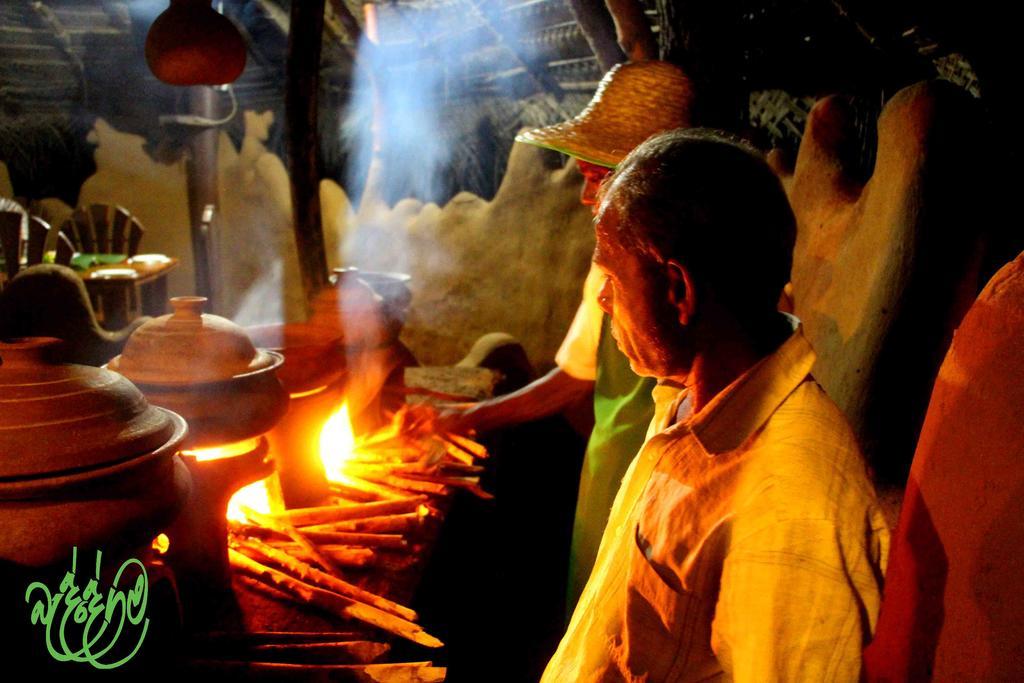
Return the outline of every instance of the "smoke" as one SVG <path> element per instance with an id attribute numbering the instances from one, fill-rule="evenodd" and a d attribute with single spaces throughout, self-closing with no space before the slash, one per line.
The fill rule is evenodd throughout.
<path id="1" fill-rule="evenodd" d="M 450 196 L 453 162 L 464 168 L 482 146 L 495 143 L 486 136 L 493 131 L 486 118 L 493 113 L 487 104 L 496 99 L 504 99 L 514 109 L 519 99 L 537 89 L 525 66 L 538 61 L 538 43 L 524 25 L 525 8 L 491 0 L 467 0 L 458 2 L 374 4 L 376 13 L 377 43 L 365 34 L 360 41 L 348 108 L 341 132 L 350 154 L 344 185 L 354 198 L 369 190 L 375 198 L 392 203 L 406 197 L 429 202 Z M 381 177 L 375 179 L 371 162 L 379 163 Z M 369 172 L 371 185 L 366 187 Z"/>
<path id="2" fill-rule="evenodd" d="M 285 310 L 282 292 L 284 288 L 283 277 L 283 265 L 281 259 L 275 259 L 267 271 L 263 273 L 247 291 L 237 309 L 231 317 L 233 321 L 242 326 L 251 326 L 263 324 L 280 322 L 286 320 Z"/>
<path id="3" fill-rule="evenodd" d="M 420 277 L 445 277 L 453 262 L 442 246 L 419 238 L 414 233 L 425 203 L 442 201 L 467 188 L 458 186 L 460 179 L 489 175 L 482 159 L 494 159 L 494 127 L 488 122 L 497 99 L 514 108 L 526 88 L 535 88 L 522 60 L 535 58 L 536 41 L 529 41 L 522 8 L 490 0 L 470 0 L 461 2 L 376 4 L 377 43 L 364 34 L 360 41 L 348 108 L 341 125 L 342 147 L 349 149 L 344 185 L 357 210 L 345 242 L 342 262 L 363 267 L 402 270 Z"/>

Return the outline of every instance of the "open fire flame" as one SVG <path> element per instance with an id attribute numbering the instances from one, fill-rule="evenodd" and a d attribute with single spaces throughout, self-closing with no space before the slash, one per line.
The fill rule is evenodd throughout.
<path id="1" fill-rule="evenodd" d="M 355 446 L 355 437 L 352 428 L 347 403 L 343 403 L 327 420 L 321 429 L 319 439 L 317 443 L 320 456 L 328 481 L 345 481 L 344 464 L 352 457 Z M 271 512 L 270 497 L 266 478 L 248 485 L 238 490 L 229 501 L 227 512 L 227 519 L 244 523 L 247 519 L 241 508 L 246 507 L 258 512 L 266 514 Z"/>
<path id="2" fill-rule="evenodd" d="M 355 438 L 352 428 L 347 403 L 343 403 L 341 407 L 326 421 L 320 433 L 319 444 L 320 457 L 323 464 L 328 481 L 341 481 L 344 477 L 344 469 L 346 462 L 352 458 L 355 445 Z"/>

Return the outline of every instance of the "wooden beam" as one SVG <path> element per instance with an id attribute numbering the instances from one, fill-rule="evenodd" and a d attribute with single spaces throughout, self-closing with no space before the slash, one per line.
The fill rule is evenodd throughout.
<path id="1" fill-rule="evenodd" d="M 362 29 L 356 17 L 352 14 L 344 0 L 330 0 L 326 18 L 327 24 L 340 42 L 342 35 L 338 28 L 339 25 L 354 48 L 358 49 L 362 35 Z"/>
<path id="2" fill-rule="evenodd" d="M 318 115 L 320 60 L 326 0 L 305 0 L 291 3 L 287 50 L 285 102 L 287 154 L 291 188 L 295 237 L 303 289 L 308 302 L 327 282 L 327 267 L 326 250 L 322 228 L 319 189 L 322 165 L 318 135 Z"/>
<path id="3" fill-rule="evenodd" d="M 39 18 L 49 29 L 57 45 L 76 69 L 79 78 L 81 102 L 84 106 L 89 100 L 88 82 L 85 73 L 84 63 L 79 55 L 73 49 L 70 35 L 54 11 L 40 0 L 33 0 L 29 5 Z"/>
<path id="4" fill-rule="evenodd" d="M 493 34 L 497 42 L 514 57 L 517 62 L 522 66 L 541 92 L 548 94 L 551 98 L 553 107 L 566 119 L 571 118 L 573 114 L 569 112 L 562 106 L 561 101 L 564 93 L 558 83 L 547 71 L 545 63 L 537 63 L 526 55 L 519 45 L 519 36 L 514 33 L 498 13 L 483 0 L 467 0 L 468 6 L 473 9 L 478 16 Z"/>
<path id="5" fill-rule="evenodd" d="M 606 5 L 603 0 L 568 0 L 569 5 L 591 49 L 603 71 L 607 71 L 614 65 L 624 61 L 625 55 L 617 41 L 615 25 Z"/>

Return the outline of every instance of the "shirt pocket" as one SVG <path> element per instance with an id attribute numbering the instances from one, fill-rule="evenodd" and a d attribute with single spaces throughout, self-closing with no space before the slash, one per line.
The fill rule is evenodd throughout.
<path id="1" fill-rule="evenodd" d="M 711 626 L 717 594 L 717 584 L 705 560 L 716 555 L 705 543 L 717 544 L 719 534 L 703 528 L 695 509 L 700 503 L 694 496 L 694 490 L 667 471 L 655 470 L 640 499 L 630 535 L 624 632 L 619 662 L 627 680 L 642 679 L 646 675 L 650 681 L 699 681 L 718 677 L 722 670 L 711 648 Z"/>

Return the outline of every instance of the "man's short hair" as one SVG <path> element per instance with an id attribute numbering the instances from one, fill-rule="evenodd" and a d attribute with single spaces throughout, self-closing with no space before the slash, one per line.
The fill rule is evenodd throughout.
<path id="1" fill-rule="evenodd" d="M 674 259 L 689 270 L 696 289 L 712 291 L 716 301 L 743 322 L 754 322 L 775 310 L 781 291 L 789 279 L 796 228 L 794 215 L 779 180 L 758 151 L 726 133 L 707 129 L 679 129 L 652 136 L 630 153 L 607 182 L 606 191 L 615 190 L 610 199 L 619 214 L 618 239 L 624 245 L 658 264 Z"/>

